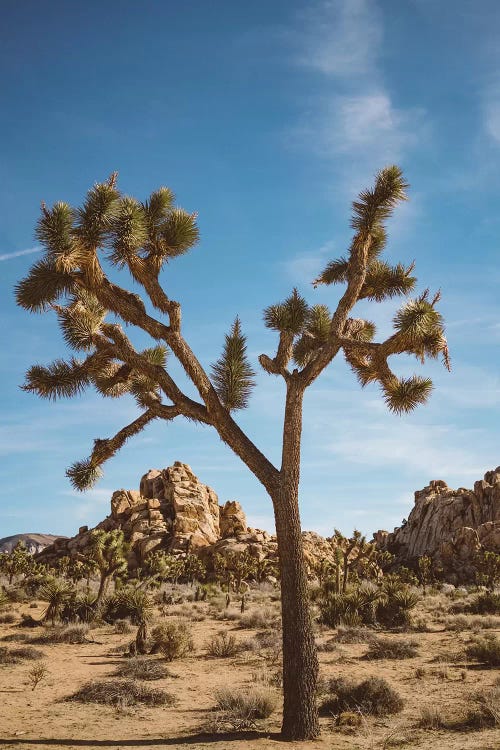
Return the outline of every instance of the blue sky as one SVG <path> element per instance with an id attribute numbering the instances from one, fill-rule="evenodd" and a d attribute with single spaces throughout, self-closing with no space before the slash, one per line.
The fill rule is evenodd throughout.
<path id="1" fill-rule="evenodd" d="M 306 394 L 301 499 L 303 527 L 320 531 L 391 528 L 410 513 L 414 492 L 436 477 L 453 486 L 468 486 L 500 462 L 499 442 L 500 402 L 499 216 L 500 159 L 500 6 L 496 0 L 405 0 L 334 0 L 330 2 L 195 0 L 185 3 L 121 0 L 46 3 L 5 0 L 0 31 L 0 253 L 1 305 L 0 537 L 25 531 L 72 534 L 80 524 L 97 522 L 107 513 L 112 490 L 137 487 L 142 472 L 184 461 L 225 500 L 240 499 L 253 526 L 272 529 L 272 510 L 265 492 L 211 430 L 180 423 L 152 425 L 108 464 L 99 486 L 83 495 L 72 491 L 64 468 L 89 454 L 94 437 L 108 437 L 137 414 L 132 401 L 104 401 L 91 392 L 76 400 L 49 404 L 19 390 L 26 368 L 66 354 L 55 321 L 48 316 L 31 316 L 14 305 L 13 287 L 37 258 L 34 230 L 41 200 L 79 203 L 90 186 L 118 169 L 121 189 L 142 199 L 161 184 L 173 188 L 182 207 L 199 212 L 201 244 L 167 268 L 162 277 L 169 294 L 182 302 L 185 335 L 205 365 L 217 360 L 225 334 L 236 314 L 241 317 L 253 362 L 261 352 L 273 353 L 274 337 L 262 324 L 262 308 L 286 297 L 295 284 L 311 303 L 336 304 L 337 288 L 313 289 L 310 282 L 330 258 L 341 256 L 349 242 L 350 202 L 384 164 L 399 163 L 411 185 L 410 199 L 391 220 L 387 257 L 394 262 L 415 260 L 420 289 L 440 289 L 454 369 L 450 375 L 436 362 L 424 366 L 436 385 L 430 404 L 402 418 L 387 413 L 376 386 L 361 390 L 345 364 L 337 360 Z M 237 419 L 259 446 L 278 464 L 283 397 L 283 383 L 261 372 L 250 406 Z M 356 312 L 379 323 L 379 336 L 389 333 L 396 304 L 360 305 Z M 423 369 L 417 362 L 402 358 L 393 368 L 403 374 Z"/>

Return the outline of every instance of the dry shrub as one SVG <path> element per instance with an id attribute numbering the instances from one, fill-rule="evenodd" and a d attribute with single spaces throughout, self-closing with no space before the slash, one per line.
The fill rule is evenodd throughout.
<path id="1" fill-rule="evenodd" d="M 470 697 L 474 707 L 469 708 L 466 722 L 467 726 L 475 728 L 500 727 L 500 686 L 493 686 L 495 687 L 483 689 Z"/>
<path id="2" fill-rule="evenodd" d="M 148 706 L 173 705 L 175 701 L 174 697 L 163 689 L 150 687 L 135 679 L 127 679 L 123 680 L 95 680 L 85 684 L 75 693 L 65 700 L 86 703 L 95 703 L 118 706 L 143 704 Z"/>
<path id="3" fill-rule="evenodd" d="M 372 639 L 376 637 L 374 633 L 370 629 L 362 627 L 349 627 L 339 626 L 336 633 L 335 640 L 340 643 L 350 644 L 363 643 L 369 643 Z"/>
<path id="4" fill-rule="evenodd" d="M 263 629 L 268 629 L 271 627 L 279 627 L 280 623 L 280 619 L 276 610 L 268 607 L 253 610 L 243 613 L 239 619 L 239 623 L 241 628 L 258 630 Z"/>
<path id="5" fill-rule="evenodd" d="M 369 644 L 369 648 L 364 658 L 369 660 L 384 659 L 405 659 L 412 658 L 418 655 L 418 644 L 413 640 L 406 640 L 376 637 L 371 640 Z"/>
<path id="6" fill-rule="evenodd" d="M 44 633 L 31 639 L 31 643 L 46 644 L 61 644 L 65 643 L 72 644 L 79 644 L 87 642 L 89 629 L 88 625 L 80 624 L 65 626 L 55 626 L 50 628 Z"/>
<path id="7" fill-rule="evenodd" d="M 131 632 L 131 628 L 130 621 L 126 619 L 117 619 L 114 623 L 114 632 L 117 634 L 127 634 Z"/>
<path id="8" fill-rule="evenodd" d="M 475 638 L 467 646 L 465 650 L 467 658 L 483 663 L 489 666 L 495 667 L 500 666 L 500 639 L 496 636 L 492 634 L 487 635 Z"/>
<path id="9" fill-rule="evenodd" d="M 48 676 L 50 672 L 46 664 L 42 663 L 34 665 L 28 673 L 28 679 L 33 692 L 39 684 Z"/>
<path id="10" fill-rule="evenodd" d="M 149 681 L 161 679 L 171 676 L 171 674 L 167 667 L 160 661 L 150 659 L 146 657 L 134 657 L 124 661 L 116 671 L 116 676 Z"/>
<path id="11" fill-rule="evenodd" d="M 215 711 L 217 712 L 215 720 L 215 728 L 219 730 L 229 727 L 236 731 L 257 726 L 256 721 L 260 719 L 266 719 L 274 712 L 277 702 L 276 694 L 268 688 L 257 687 L 244 690 L 226 688 L 216 692 L 216 702 Z"/>
<path id="12" fill-rule="evenodd" d="M 325 641 L 316 641 L 316 647 L 318 652 L 331 652 L 338 651 L 338 644 L 335 638 L 331 638 Z"/>
<path id="13" fill-rule="evenodd" d="M 401 697 L 384 678 L 370 677 L 357 684 L 343 678 L 334 679 L 330 683 L 329 688 L 330 696 L 321 704 L 321 711 L 323 715 L 336 715 L 344 711 L 357 712 L 379 716 L 396 713 L 402 710 L 404 703 Z"/>
<path id="14" fill-rule="evenodd" d="M 212 637 L 206 644 L 207 652 L 209 656 L 221 658 L 227 658 L 235 656 L 242 650 L 241 646 L 238 642 L 234 635 L 225 632 L 221 632 Z"/>
<path id="15" fill-rule="evenodd" d="M 11 624 L 15 622 L 16 622 L 17 618 L 16 614 L 12 612 L 8 612 L 6 613 L 0 614 L 0 624 Z"/>
<path id="16" fill-rule="evenodd" d="M 178 658 L 182 658 L 194 650 L 194 644 L 188 623 L 181 621 L 170 621 L 159 624 L 152 630 L 151 635 L 152 646 L 151 653 L 161 653 L 168 662 Z"/>
<path id="17" fill-rule="evenodd" d="M 20 642 L 25 643 L 31 640 L 30 636 L 26 633 L 23 632 L 19 633 L 10 633 L 2 637 L 0 641 L 7 642 Z"/>
<path id="18" fill-rule="evenodd" d="M 0 647 L 0 664 L 16 664 L 26 660 L 36 660 L 44 657 L 44 653 L 30 646 L 26 646 L 24 647 L 12 648 Z"/>
<path id="19" fill-rule="evenodd" d="M 420 709 L 420 715 L 415 726 L 424 729 L 434 730 L 446 728 L 447 723 L 442 716 L 439 708 L 435 706 L 426 706 Z"/>
<path id="20" fill-rule="evenodd" d="M 452 615 L 444 618 L 444 623 L 446 630 L 459 632 L 469 630 L 500 629 L 500 618 L 494 616 L 482 615 L 472 615 L 461 614 L 457 615 Z"/>

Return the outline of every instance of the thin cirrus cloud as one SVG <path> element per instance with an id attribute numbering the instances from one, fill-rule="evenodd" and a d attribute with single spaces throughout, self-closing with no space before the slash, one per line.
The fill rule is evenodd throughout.
<path id="1" fill-rule="evenodd" d="M 383 164 L 400 161 L 408 150 L 429 140 L 430 132 L 425 110 L 420 107 L 403 108 L 395 104 L 384 82 L 383 72 L 378 59 L 383 46 L 384 31 L 381 16 L 373 0 L 330 0 L 314 5 L 298 18 L 305 32 L 292 37 L 296 40 L 295 64 L 317 76 L 320 93 L 314 94 L 309 102 L 304 102 L 304 113 L 292 131 L 291 140 L 301 148 L 306 148 L 321 157 L 346 163 L 345 188 L 350 194 L 359 190 L 359 181 L 367 178 Z"/>
<path id="2" fill-rule="evenodd" d="M 26 249 L 17 251 L 10 253 L 0 255 L 0 261 L 5 261 L 9 260 L 26 255 L 32 254 L 36 253 L 40 251 L 40 247 L 34 247 Z"/>
<path id="3" fill-rule="evenodd" d="M 299 64 L 328 76 L 349 77 L 370 74 L 376 62 L 383 37 L 383 31 L 377 10 L 371 0 L 330 0 L 311 6 L 299 15 L 303 30 L 304 49 L 298 56 Z"/>

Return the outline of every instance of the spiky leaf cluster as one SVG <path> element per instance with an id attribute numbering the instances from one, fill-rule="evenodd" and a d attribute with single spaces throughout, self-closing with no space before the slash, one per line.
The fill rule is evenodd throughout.
<path id="1" fill-rule="evenodd" d="M 247 406 L 253 388 L 255 384 L 254 378 L 255 374 L 248 360 L 246 352 L 246 337 L 242 334 L 240 320 L 236 318 L 230 333 L 226 334 L 224 347 L 222 355 L 212 367 L 212 380 L 216 391 L 221 401 L 229 411 L 242 409 Z"/>
<path id="2" fill-rule="evenodd" d="M 82 361 L 71 358 L 69 362 L 59 359 L 47 366 L 34 365 L 27 371 L 25 384 L 22 386 L 23 390 L 34 392 L 41 397 L 53 400 L 60 398 L 69 398 L 80 394 L 89 383 L 89 372 Z"/>
<path id="3" fill-rule="evenodd" d="M 70 293 L 74 288 L 74 278 L 71 273 L 57 270 L 54 259 L 49 257 L 41 260 L 33 265 L 29 275 L 15 286 L 16 303 L 30 312 L 39 313 L 45 311 L 63 295 Z"/>
<path id="4" fill-rule="evenodd" d="M 403 305 L 394 317 L 393 322 L 397 333 L 396 338 L 397 352 L 406 352 L 414 354 L 423 362 L 426 356 L 436 358 L 441 355 L 447 368 L 450 367 L 447 343 L 444 333 L 444 319 L 435 306 L 440 297 L 439 293 L 430 301 L 427 289 L 423 294 Z"/>
<path id="5" fill-rule="evenodd" d="M 433 387 L 432 380 L 415 375 L 409 378 L 393 378 L 383 384 L 384 399 L 389 409 L 397 414 L 409 412 L 416 408 L 418 405 L 426 403 L 431 393 Z"/>
<path id="6" fill-rule="evenodd" d="M 351 225 L 356 232 L 363 236 L 370 234 L 375 226 L 379 232 L 384 222 L 389 218 L 398 202 L 406 200 L 406 191 L 408 184 L 404 179 L 400 168 L 394 165 L 382 169 L 376 176 L 374 188 L 365 190 L 360 193 L 358 200 L 353 202 L 353 213 Z"/>
<path id="7" fill-rule="evenodd" d="M 306 301 L 298 292 L 295 287 L 292 293 L 284 302 L 272 305 L 265 309 L 263 314 L 266 327 L 279 332 L 287 332 L 298 336 L 304 329 L 308 321 L 309 309 Z"/>
<path id="8" fill-rule="evenodd" d="M 304 366 L 309 360 L 313 353 L 327 341 L 330 329 L 331 321 L 331 313 L 326 305 L 315 305 L 308 310 L 305 328 L 301 336 L 295 341 L 293 349 L 293 357 L 295 362 L 300 366 Z"/>
<path id="9" fill-rule="evenodd" d="M 87 490 L 94 486 L 103 475 L 103 473 L 100 466 L 96 465 L 89 459 L 75 462 L 66 470 L 66 475 L 70 480 L 71 484 L 76 490 L 81 491 Z"/>
<path id="10" fill-rule="evenodd" d="M 83 290 L 79 290 L 73 297 L 68 305 L 58 309 L 58 317 L 64 340 L 69 347 L 78 350 L 90 351 L 94 345 L 94 335 L 98 333 L 106 315 L 106 311 L 100 304 L 95 296 Z"/>

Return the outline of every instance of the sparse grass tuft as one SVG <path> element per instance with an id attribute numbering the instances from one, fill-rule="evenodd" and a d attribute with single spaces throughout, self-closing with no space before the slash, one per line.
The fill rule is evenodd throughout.
<path id="1" fill-rule="evenodd" d="M 369 644 L 369 648 L 364 658 L 369 660 L 384 659 L 405 659 L 412 658 L 418 655 L 418 644 L 413 640 L 406 640 L 376 637 L 371 640 Z"/>
<path id="2" fill-rule="evenodd" d="M 241 628 L 258 630 L 263 629 L 268 629 L 274 626 L 279 626 L 280 621 L 279 616 L 276 610 L 265 606 L 264 608 L 251 610 L 242 614 L 239 619 L 239 624 Z"/>
<path id="3" fill-rule="evenodd" d="M 74 625 L 49 627 L 46 632 L 31 639 L 31 643 L 44 644 L 63 644 L 61 643 L 77 644 L 86 643 L 89 630 L 89 626 L 82 624 L 76 624 Z"/>
<path id="4" fill-rule="evenodd" d="M 339 626 L 335 638 L 337 642 L 346 644 L 367 643 L 371 642 L 372 639 L 376 637 L 373 631 L 367 628 L 361 627 L 349 627 Z"/>
<path id="5" fill-rule="evenodd" d="M 476 728 L 500 727 L 500 686 L 496 686 L 492 688 L 482 690 L 471 696 L 473 707 L 469 708 L 466 723 L 469 727 Z"/>
<path id="6" fill-rule="evenodd" d="M 221 658 L 227 658 L 235 656 L 241 651 L 241 647 L 234 635 L 227 633 L 223 631 L 212 637 L 206 644 L 207 652 L 209 656 Z"/>
<path id="7" fill-rule="evenodd" d="M 500 639 L 491 633 L 486 635 L 477 637 L 468 644 L 465 650 L 466 656 L 470 659 L 494 667 L 500 666 Z"/>
<path id="8" fill-rule="evenodd" d="M 235 731 L 255 727 L 257 720 L 268 718 L 274 712 L 277 702 L 276 694 L 268 688 L 262 687 L 256 687 L 243 690 L 228 688 L 217 691 L 215 711 L 217 712 L 213 724 L 213 728 L 219 731 L 229 728 Z"/>
<path id="9" fill-rule="evenodd" d="M 97 703 L 106 705 L 125 706 L 141 704 L 151 706 L 173 705 L 175 701 L 174 697 L 166 691 L 159 688 L 153 688 L 135 679 L 127 679 L 123 680 L 95 680 L 84 685 L 75 693 L 65 700 L 70 701 L 75 701 L 83 703 Z"/>
<path id="10" fill-rule="evenodd" d="M 161 679 L 171 676 L 170 672 L 164 663 L 144 657 L 134 657 L 124 661 L 116 671 L 116 676 L 149 681 Z"/>
<path id="11" fill-rule="evenodd" d="M 44 657 L 44 653 L 30 646 L 21 647 L 8 649 L 7 647 L 0 647 L 0 664 L 16 664 L 28 660 L 36 660 Z"/>
<path id="12" fill-rule="evenodd" d="M 10 624 L 14 623 L 18 619 L 15 613 L 11 612 L 6 612 L 8 613 L 4 613 L 0 614 L 0 624 Z"/>
<path id="13" fill-rule="evenodd" d="M 129 620 L 125 619 L 117 619 L 114 623 L 114 632 L 118 634 L 126 634 L 130 633 L 132 629 Z"/>
<path id="14" fill-rule="evenodd" d="M 420 714 L 416 726 L 423 729 L 434 730 L 442 729 L 446 727 L 447 723 L 442 716 L 439 708 L 435 706 L 425 706 L 420 710 Z"/>
<path id="15" fill-rule="evenodd" d="M 342 678 L 332 680 L 329 687 L 330 695 L 321 705 L 321 711 L 323 715 L 337 714 L 343 711 L 351 711 L 380 716 L 396 713 L 402 710 L 404 703 L 401 697 L 384 678 L 370 677 L 358 684 Z"/>

